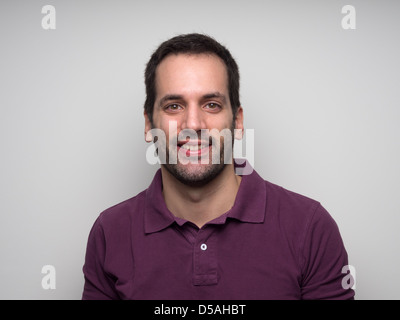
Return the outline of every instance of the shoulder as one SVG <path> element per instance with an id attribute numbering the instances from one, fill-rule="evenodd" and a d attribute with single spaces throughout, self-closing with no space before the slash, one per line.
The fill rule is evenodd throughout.
<path id="1" fill-rule="evenodd" d="M 101 212 L 93 224 L 89 236 L 87 247 L 87 252 L 96 251 L 98 256 L 101 256 L 104 261 L 120 255 L 129 252 L 132 228 L 138 228 L 144 224 L 137 223 L 137 220 L 141 219 L 141 208 L 145 198 L 144 194 L 145 190 L 137 195 L 131 198 L 112 206 Z"/>
<path id="2" fill-rule="evenodd" d="M 304 242 L 304 237 L 308 234 L 316 231 L 320 232 L 329 231 L 337 232 L 337 226 L 334 220 L 328 211 L 322 206 L 320 202 L 307 196 L 298 193 L 284 188 L 280 186 L 267 181 L 265 181 L 266 187 L 267 204 L 266 219 L 272 221 L 276 221 L 282 229 L 296 239 L 300 243 Z"/>
<path id="3" fill-rule="evenodd" d="M 146 189 L 135 196 L 112 206 L 106 209 L 100 213 L 96 221 L 96 223 L 104 229 L 121 230 L 129 225 L 132 221 L 138 217 L 143 209 L 144 204 L 145 200 L 145 195 Z"/>
<path id="4" fill-rule="evenodd" d="M 321 205 L 320 202 L 316 200 L 296 192 L 287 189 L 283 187 L 265 180 L 266 187 L 267 207 L 274 209 L 279 208 L 280 213 L 290 216 L 293 219 L 297 218 L 301 219 L 305 219 L 310 218 Z"/>

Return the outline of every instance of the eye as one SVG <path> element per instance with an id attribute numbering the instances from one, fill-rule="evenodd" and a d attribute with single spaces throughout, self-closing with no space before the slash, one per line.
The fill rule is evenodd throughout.
<path id="1" fill-rule="evenodd" d="M 209 103 L 205 106 L 205 108 L 213 111 L 217 111 L 222 108 L 221 107 L 219 104 L 215 103 L 211 103 L 213 102 Z"/>
<path id="2" fill-rule="evenodd" d="M 172 104 L 167 106 L 166 105 L 165 110 L 174 112 L 176 111 L 178 111 L 183 108 L 179 105 L 177 104 Z"/>

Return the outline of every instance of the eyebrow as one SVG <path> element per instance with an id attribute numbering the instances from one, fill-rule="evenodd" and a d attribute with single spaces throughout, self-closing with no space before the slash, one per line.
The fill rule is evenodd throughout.
<path id="1" fill-rule="evenodd" d="M 203 100 L 214 99 L 212 98 L 217 98 L 221 99 L 224 103 L 226 103 L 226 99 L 225 95 L 219 92 L 212 92 L 214 93 L 210 93 L 202 96 Z"/>
<path id="2" fill-rule="evenodd" d="M 175 94 L 168 94 L 161 98 L 159 104 L 160 108 L 165 103 L 169 101 L 178 100 L 184 100 L 184 96 L 183 95 Z M 202 96 L 202 100 L 207 100 L 215 98 L 221 99 L 223 103 L 226 103 L 226 96 L 223 94 L 217 91 L 215 92 L 209 93 Z"/>
<path id="3" fill-rule="evenodd" d="M 163 104 L 168 101 L 177 100 L 183 100 L 183 96 L 181 95 L 173 94 L 170 94 L 166 95 L 162 98 L 161 99 L 159 103 L 159 105 L 161 108 Z"/>

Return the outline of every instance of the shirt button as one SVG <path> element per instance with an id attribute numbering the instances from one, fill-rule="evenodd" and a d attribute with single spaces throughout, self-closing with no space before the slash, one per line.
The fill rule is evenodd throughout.
<path id="1" fill-rule="evenodd" d="M 204 251 L 207 250 L 207 246 L 204 242 L 203 244 L 201 244 L 200 248 L 202 248 L 200 249 Z"/>

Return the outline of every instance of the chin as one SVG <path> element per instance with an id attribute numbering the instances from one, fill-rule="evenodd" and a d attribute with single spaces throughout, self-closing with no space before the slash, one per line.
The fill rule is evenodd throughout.
<path id="1" fill-rule="evenodd" d="M 184 184 L 188 186 L 195 187 L 201 187 L 207 184 L 211 181 L 215 179 L 223 170 L 226 165 L 222 163 L 220 164 L 175 164 L 173 165 L 169 164 L 165 164 L 164 167 L 179 181 Z"/>

